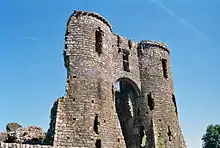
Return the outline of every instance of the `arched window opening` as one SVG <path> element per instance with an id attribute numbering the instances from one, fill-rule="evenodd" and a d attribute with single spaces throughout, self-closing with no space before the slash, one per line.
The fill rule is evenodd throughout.
<path id="1" fill-rule="evenodd" d="M 98 28 L 95 33 L 95 49 L 96 47 L 95 51 L 98 53 L 99 57 L 102 53 L 103 39 L 103 31 L 99 28 Z"/>

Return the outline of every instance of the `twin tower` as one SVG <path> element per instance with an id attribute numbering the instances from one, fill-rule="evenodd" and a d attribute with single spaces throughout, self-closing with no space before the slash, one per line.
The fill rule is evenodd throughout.
<path id="1" fill-rule="evenodd" d="M 65 41 L 64 59 L 67 70 L 67 78 L 66 95 L 56 101 L 51 111 L 51 121 L 48 136 L 52 145 L 57 146 L 75 147 L 98 148 L 186 148 L 183 136 L 180 128 L 170 65 L 170 52 L 166 44 L 156 41 L 146 40 L 136 43 L 132 41 L 113 33 L 111 26 L 103 17 L 95 13 L 82 11 L 75 11 L 68 20 Z"/>

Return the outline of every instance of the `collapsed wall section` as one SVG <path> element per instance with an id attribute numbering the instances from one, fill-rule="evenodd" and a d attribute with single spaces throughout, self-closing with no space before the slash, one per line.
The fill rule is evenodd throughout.
<path id="1" fill-rule="evenodd" d="M 60 97 L 62 98 L 58 98 L 53 105 L 52 109 L 51 107 L 50 119 L 50 123 L 49 128 L 47 132 L 46 138 L 44 142 L 44 144 L 51 145 L 59 145 L 60 142 L 64 142 L 58 139 L 58 137 L 63 136 L 64 136 L 62 131 L 65 131 L 65 119 L 66 121 L 65 114 L 65 105 L 64 101 L 65 101 L 64 97 Z"/>

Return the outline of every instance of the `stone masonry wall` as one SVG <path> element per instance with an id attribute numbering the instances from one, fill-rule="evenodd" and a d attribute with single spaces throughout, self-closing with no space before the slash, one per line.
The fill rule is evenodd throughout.
<path id="1" fill-rule="evenodd" d="M 66 118 L 64 112 L 65 107 L 64 100 L 65 102 L 64 97 L 60 97 L 62 98 L 57 99 L 54 104 L 51 110 L 51 114 L 50 116 L 51 120 L 50 122 L 50 126 L 47 132 L 46 138 L 44 143 L 50 145 L 58 145 L 60 144 L 55 142 L 59 141 L 57 139 L 57 137 L 60 137 L 65 136 L 63 130 L 64 132 L 66 127 L 65 122 Z M 66 141 L 61 141 L 64 142 Z M 60 126 L 57 126 L 58 125 Z"/>
<path id="2" fill-rule="evenodd" d="M 54 129 L 52 126 L 53 138 L 53 146 L 62 147 L 94 147 L 98 148 L 102 147 L 117 148 L 133 148 L 138 147 L 143 144 L 142 148 L 149 148 L 154 147 L 158 148 L 162 145 L 165 148 L 185 148 L 184 141 L 179 124 L 173 89 L 172 75 L 170 69 L 169 51 L 166 45 L 162 43 L 154 41 L 143 41 L 138 44 L 130 40 L 113 33 L 111 26 L 103 17 L 95 13 L 82 11 L 75 11 L 69 19 L 65 36 L 65 45 L 64 56 L 65 66 L 67 70 L 67 75 L 66 96 L 58 101 L 57 112 L 55 120 Z M 125 143 L 124 137 L 116 108 L 116 102 L 114 86 L 115 82 L 123 79 L 131 83 L 140 94 L 135 100 L 135 119 L 128 120 L 134 122 L 131 130 L 133 135 L 128 134 L 130 139 L 126 139 L 129 143 Z M 164 78 L 162 63 L 161 59 L 165 59 L 168 78 Z M 97 50 L 97 30 L 99 31 L 98 46 L 101 48 Z M 125 70 L 124 62 L 129 63 L 129 68 Z M 141 141 L 130 142 L 142 138 Z M 126 94 L 120 98 L 125 98 Z"/>
<path id="3" fill-rule="evenodd" d="M 10 143 L 0 143 L 0 148 L 98 148 L 176 148 L 186 148 L 184 140 L 179 123 L 170 63 L 170 53 L 168 47 L 163 43 L 156 41 L 147 40 L 136 43 L 128 39 L 113 33 L 110 23 L 104 18 L 96 13 L 81 11 L 75 11 L 70 17 L 67 26 L 65 37 L 64 63 L 67 70 L 67 74 L 66 95 L 55 102 L 51 110 L 51 120 L 50 125 L 45 142 L 46 145 L 34 145 Z M 120 88 L 116 88 L 116 81 Z"/>
<path id="4" fill-rule="evenodd" d="M 124 139 L 116 112 L 115 105 L 114 94 L 112 94 L 112 87 L 117 80 L 121 78 L 126 78 L 132 81 L 140 88 L 140 76 L 137 52 L 137 45 L 135 42 L 131 42 L 127 39 L 112 33 L 110 26 L 105 23 L 96 15 L 84 12 L 75 12 L 68 22 L 66 37 L 66 42 L 64 55 L 65 59 L 65 65 L 68 72 L 67 89 L 65 101 L 65 107 L 64 112 L 65 120 L 62 120 L 66 127 L 66 131 L 63 130 L 61 135 L 57 133 L 57 138 L 54 142 L 55 145 L 68 146 L 77 146 L 94 147 L 97 140 L 101 140 L 102 145 L 105 147 L 111 147 L 113 148 L 118 147 L 122 148 L 125 147 Z M 102 53 L 99 55 L 95 50 L 95 31 L 99 28 L 103 31 L 102 42 Z M 123 57 L 124 51 L 129 52 L 129 63 L 130 73 L 123 70 Z M 97 134 L 94 130 L 94 121 L 97 114 L 98 116 L 98 127 L 99 133 Z M 58 129 L 63 126 L 56 124 Z"/>
<path id="5" fill-rule="evenodd" d="M 58 146 L 43 145 L 35 145 L 25 144 L 11 143 L 2 143 L 4 142 L 0 143 L 0 148 L 68 148 L 66 147 Z M 68 147 L 69 148 L 80 148 L 78 147 Z M 81 148 L 83 148 L 83 147 L 79 147 Z"/>
<path id="6" fill-rule="evenodd" d="M 169 148 L 185 148 L 183 141 L 183 136 L 180 128 L 178 119 L 178 115 L 176 111 L 176 107 L 173 99 L 174 93 L 172 77 L 171 69 L 170 64 L 169 51 L 167 47 L 163 44 L 158 42 L 150 41 L 141 41 L 139 50 L 140 64 L 140 68 L 142 87 L 142 91 L 144 95 L 146 101 L 151 108 L 154 132 L 155 142 L 156 148 L 161 146 Z M 164 62 L 165 66 L 163 69 L 163 60 Z M 166 74 L 163 73 L 165 69 Z"/>
<path id="7" fill-rule="evenodd" d="M 64 113 L 67 120 L 63 121 L 66 126 L 66 130 L 62 132 L 64 134 L 57 137 L 57 141 L 53 142 L 57 145 L 62 145 L 86 147 L 94 147 L 96 142 L 100 140 L 104 147 L 124 147 L 123 136 L 122 136 L 115 112 L 112 97 L 112 86 L 114 81 L 111 75 L 113 71 L 112 66 L 112 50 L 109 50 L 111 39 L 112 34 L 109 26 L 104 23 L 96 17 L 90 15 L 78 14 L 78 12 L 71 17 L 67 27 L 65 56 L 68 62 L 66 64 L 68 72 L 68 84 L 65 101 L 65 108 Z M 103 40 L 103 53 L 99 56 L 95 50 L 95 32 L 99 26 L 104 33 Z M 94 130 L 96 114 L 98 117 L 98 134 Z M 58 128 L 61 126 L 57 123 Z M 62 142 L 63 139 L 66 142 Z"/>

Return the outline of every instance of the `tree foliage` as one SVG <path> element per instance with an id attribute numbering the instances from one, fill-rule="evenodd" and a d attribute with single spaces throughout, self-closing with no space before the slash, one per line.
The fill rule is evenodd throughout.
<path id="1" fill-rule="evenodd" d="M 203 136 L 202 138 L 203 142 L 203 148 L 220 148 L 220 125 L 209 125 L 206 130 L 206 132 Z"/>

